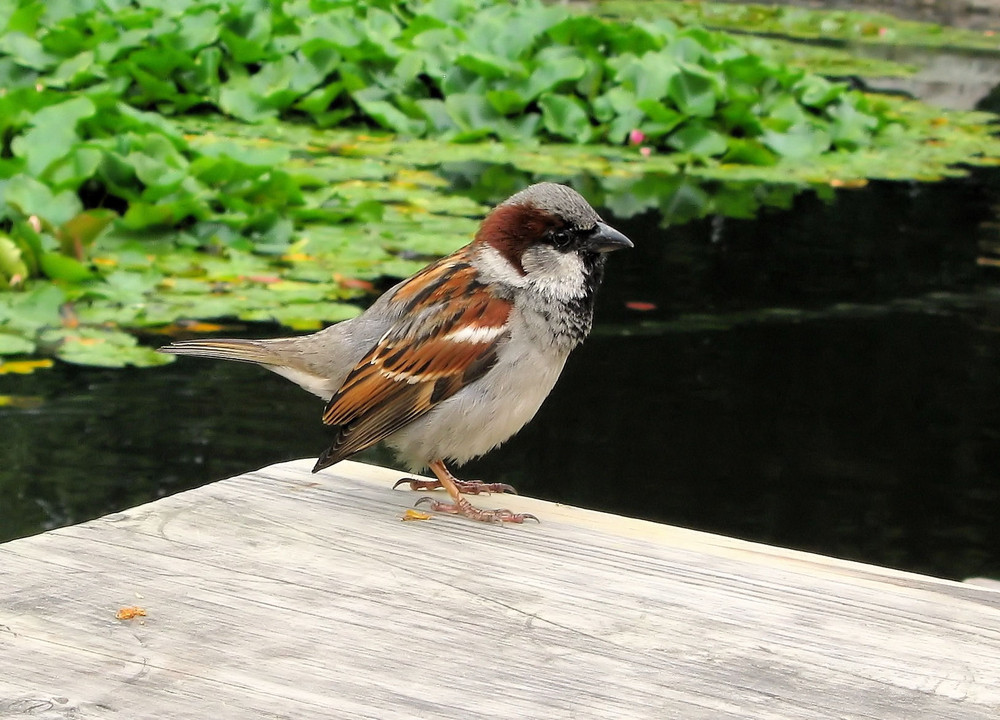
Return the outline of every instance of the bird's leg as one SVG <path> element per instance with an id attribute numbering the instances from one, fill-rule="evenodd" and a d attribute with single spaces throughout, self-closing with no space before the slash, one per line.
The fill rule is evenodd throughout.
<path id="1" fill-rule="evenodd" d="M 477 495 L 484 493 L 502 493 L 517 494 L 514 487 L 505 483 L 487 483 L 476 481 L 465 481 L 452 477 L 460 493 Z M 408 484 L 411 490 L 433 490 L 445 488 L 440 480 L 427 480 L 412 478 L 402 478 L 394 484 L 393 489 L 397 488 L 401 485 Z"/>
<path id="2" fill-rule="evenodd" d="M 435 460 L 428 465 L 438 479 L 439 485 L 434 485 L 445 488 L 454 502 L 450 503 L 441 502 L 427 496 L 422 497 L 414 504 L 429 503 L 433 511 L 442 512 L 461 515 L 474 520 L 488 522 L 503 522 L 522 523 L 528 519 L 539 520 L 534 515 L 515 513 L 505 509 L 487 510 L 477 508 L 462 496 L 459 486 L 460 481 L 451 474 L 441 460 Z"/>

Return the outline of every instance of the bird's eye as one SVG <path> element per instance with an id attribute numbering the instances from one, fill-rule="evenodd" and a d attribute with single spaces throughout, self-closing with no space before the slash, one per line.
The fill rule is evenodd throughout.
<path id="1" fill-rule="evenodd" d="M 572 237 L 570 233 L 564 230 L 555 230 L 550 235 L 550 241 L 553 246 L 558 249 L 563 249 L 569 246 L 572 241 Z"/>

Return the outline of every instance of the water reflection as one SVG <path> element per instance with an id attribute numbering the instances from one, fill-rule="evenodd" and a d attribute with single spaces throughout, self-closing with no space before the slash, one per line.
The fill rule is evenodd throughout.
<path id="1" fill-rule="evenodd" d="M 723 217 L 719 197 L 737 194 L 732 186 L 696 187 L 714 208 L 707 217 L 679 224 L 698 203 L 666 202 L 682 185 L 670 185 L 655 203 L 610 192 L 600 197 L 624 213 L 628 201 L 639 215 L 611 220 L 636 241 L 636 251 L 613 259 L 599 307 L 597 333 L 571 359 L 563 378 L 535 421 L 502 449 L 470 465 L 465 476 L 510 482 L 529 495 L 950 577 L 1000 574 L 1000 303 L 990 251 L 997 246 L 996 208 L 1000 200 L 1000 171 L 977 171 L 971 178 L 937 184 L 881 183 L 828 198 L 787 188 L 743 187 L 758 219 Z M 279 378 L 251 367 L 190 359 L 160 370 L 108 371 L 67 367 L 26 377 L 0 376 L 0 394 L 41 398 L 38 407 L 0 407 L 0 533 L 6 539 L 81 520 L 283 459 L 315 456 L 327 442 L 319 401 Z M 492 203 L 511 189 L 474 182 L 475 168 L 451 168 L 453 184 Z M 389 456 L 374 450 L 366 459 L 387 463 Z M 588 178 L 580 178 L 580 190 L 595 191 Z M 253 335 L 269 335 L 275 328 L 254 328 Z M 660 210 L 678 212 L 665 221 Z"/>
<path id="2" fill-rule="evenodd" d="M 873 78 L 866 81 L 867 87 L 881 91 L 901 92 L 936 106 L 953 110 L 971 110 L 998 111 L 995 95 L 1000 85 L 1000 59 L 996 52 L 984 52 L 971 50 L 929 51 L 917 48 L 862 44 L 850 45 L 850 52 L 861 56 L 893 61 L 918 67 L 918 72 L 908 77 Z"/>

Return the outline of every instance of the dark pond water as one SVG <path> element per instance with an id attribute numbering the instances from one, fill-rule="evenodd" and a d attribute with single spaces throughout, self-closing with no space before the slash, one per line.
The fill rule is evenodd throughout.
<path id="1" fill-rule="evenodd" d="M 935 184 L 877 183 L 824 200 L 809 192 L 798 195 L 787 209 L 764 209 L 754 221 L 713 217 L 664 228 L 654 211 L 611 221 L 635 240 L 636 250 L 612 257 L 594 336 L 572 357 L 558 386 L 535 420 L 508 444 L 465 469 L 464 477 L 512 482 L 523 494 L 946 577 L 1000 576 L 1000 269 L 989 264 L 999 251 L 1000 171 L 976 171 L 970 178 Z M 0 376 L 0 395 L 35 396 L 36 407 L 0 407 L 0 540 L 87 519 L 274 462 L 318 455 L 327 441 L 318 400 L 276 376 L 251 367 L 186 358 L 164 369 L 107 371 L 66 366 L 24 377 Z M 391 456 L 375 450 L 361 458 L 390 464 Z M 650 310 L 629 309 L 636 301 L 656 306 Z M 251 334 L 266 336 L 276 328 L 253 328 Z"/>

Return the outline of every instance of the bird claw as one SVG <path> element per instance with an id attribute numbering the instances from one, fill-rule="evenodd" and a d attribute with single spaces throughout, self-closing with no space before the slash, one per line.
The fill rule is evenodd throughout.
<path id="1" fill-rule="evenodd" d="M 475 481 L 458 481 L 456 484 L 461 492 L 465 494 L 478 494 L 485 493 L 489 494 L 496 493 L 503 493 L 517 495 L 518 493 L 514 487 L 505 483 L 486 483 Z"/>
<path id="2" fill-rule="evenodd" d="M 476 495 L 484 493 L 490 494 L 495 493 L 501 493 L 518 494 L 514 487 L 505 483 L 487 483 L 475 481 L 464 481 L 455 479 L 455 483 L 461 493 Z M 401 485 L 408 484 L 411 490 L 434 490 L 444 488 L 440 480 L 424 480 L 412 478 L 402 478 L 394 484 L 393 489 L 397 489 Z"/>
<path id="3" fill-rule="evenodd" d="M 424 503 L 429 504 L 432 511 L 460 515 L 476 521 L 497 523 L 507 522 L 520 524 L 530 519 L 540 523 L 537 517 L 529 513 L 515 513 L 506 509 L 488 510 L 477 508 L 463 498 L 460 498 L 458 503 L 450 503 L 442 502 L 428 496 L 423 496 L 415 502 L 414 507 Z"/>
<path id="4" fill-rule="evenodd" d="M 393 486 L 393 490 L 397 489 L 400 485 L 409 484 L 410 490 L 430 490 L 442 487 L 439 481 L 431 481 L 419 480 L 412 478 L 405 478 L 405 477 L 398 480 Z"/>

